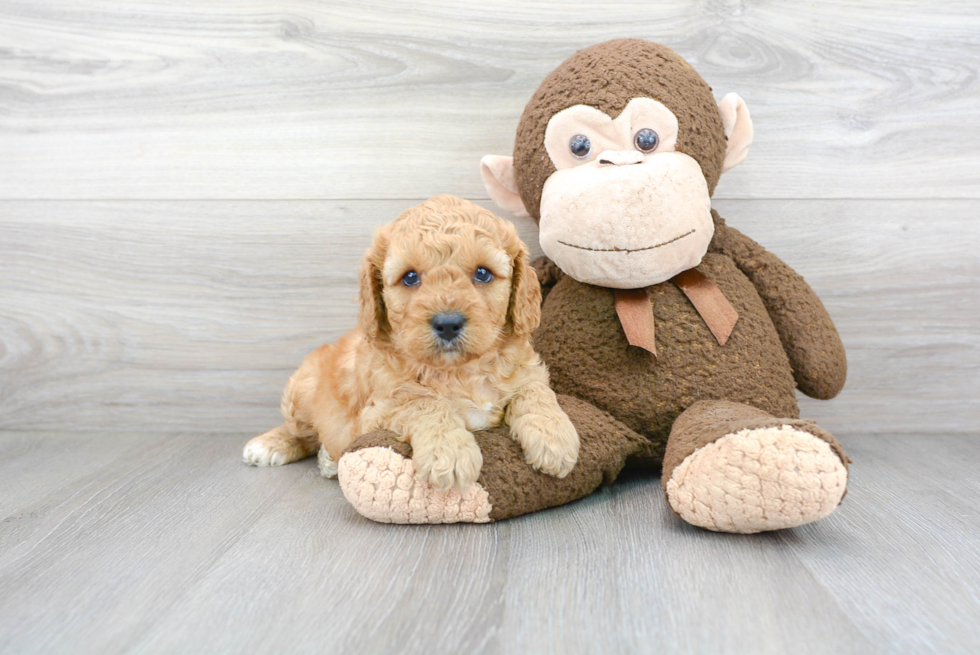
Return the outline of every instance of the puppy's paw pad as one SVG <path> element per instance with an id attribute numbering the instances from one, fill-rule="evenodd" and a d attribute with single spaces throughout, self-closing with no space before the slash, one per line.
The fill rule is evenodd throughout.
<path id="1" fill-rule="evenodd" d="M 464 494 L 456 488 L 441 490 L 435 488 L 417 474 L 414 462 L 385 447 L 371 447 L 343 454 L 338 463 L 338 479 L 344 495 L 357 512 L 367 518 L 378 522 L 424 524 L 469 522 L 474 523 L 488 523 L 491 509 L 488 492 L 478 483 L 472 484 Z"/>
<path id="2" fill-rule="evenodd" d="M 750 533 L 795 527 L 828 516 L 839 504 L 847 487 L 847 468 L 828 443 L 819 437 L 788 425 L 773 427 L 748 429 L 729 434 L 697 450 L 686 458 L 674 469 L 666 486 L 668 501 L 676 513 L 689 523 L 715 531 Z"/>

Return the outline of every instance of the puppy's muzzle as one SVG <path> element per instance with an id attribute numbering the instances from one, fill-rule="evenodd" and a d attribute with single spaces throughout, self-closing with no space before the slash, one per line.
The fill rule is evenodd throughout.
<path id="1" fill-rule="evenodd" d="M 444 345 L 450 345 L 461 335 L 466 323 L 466 319 L 464 315 L 458 312 L 443 312 L 434 315 L 431 321 L 431 326 L 438 340 Z"/>

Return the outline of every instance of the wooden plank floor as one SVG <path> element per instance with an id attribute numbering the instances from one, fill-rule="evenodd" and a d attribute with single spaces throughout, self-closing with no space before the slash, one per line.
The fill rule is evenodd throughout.
<path id="1" fill-rule="evenodd" d="M 683 524 L 664 505 L 657 476 L 638 471 L 582 502 L 490 526 L 386 526 L 362 519 L 346 504 L 336 482 L 320 479 L 311 460 L 278 469 L 252 469 L 237 460 L 245 436 L 222 434 L 77 434 L 0 432 L 0 504 L 0 653 L 343 653 L 587 653 L 873 653 L 877 652 L 966 653 L 980 650 L 980 553 L 976 536 L 980 527 L 980 439 L 975 435 L 862 436 L 843 439 L 855 460 L 848 497 L 832 518 L 802 528 L 755 536 L 713 534 Z"/>

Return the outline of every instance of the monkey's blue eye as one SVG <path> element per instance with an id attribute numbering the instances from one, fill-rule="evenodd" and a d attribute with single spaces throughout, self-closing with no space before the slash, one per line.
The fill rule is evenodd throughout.
<path id="1" fill-rule="evenodd" d="M 573 136 L 570 140 L 569 145 L 571 153 L 576 157 L 582 159 L 586 158 L 591 153 L 591 143 L 588 137 L 581 134 Z"/>
<path id="2" fill-rule="evenodd" d="M 420 278 L 417 272 L 413 270 L 414 271 L 409 271 L 404 274 L 401 281 L 403 285 L 407 287 L 411 287 L 416 286 L 420 284 Z"/>
<path id="3" fill-rule="evenodd" d="M 493 273 L 484 267 L 478 267 L 475 272 L 473 278 L 477 282 L 484 283 L 488 283 L 494 279 Z"/>
<path id="4" fill-rule="evenodd" d="M 638 131 L 634 137 L 634 145 L 636 149 L 642 152 L 647 153 L 651 152 L 656 149 L 659 144 L 659 136 L 656 131 L 649 128 L 645 128 Z"/>

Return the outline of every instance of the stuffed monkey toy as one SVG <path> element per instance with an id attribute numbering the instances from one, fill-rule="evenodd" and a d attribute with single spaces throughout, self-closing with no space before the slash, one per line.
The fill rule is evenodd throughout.
<path id="1" fill-rule="evenodd" d="M 547 76 L 527 105 L 519 124 L 513 157 L 485 156 L 480 167 L 489 195 L 504 211 L 537 220 L 544 257 L 534 263 L 545 297 L 533 344 L 548 366 L 552 385 L 581 438 L 579 464 L 561 480 L 532 470 L 504 428 L 476 434 L 485 459 L 479 483 L 467 490 L 436 491 L 414 476 L 410 447 L 386 431 L 365 435 L 354 442 L 339 461 L 339 480 L 349 501 L 361 514 L 378 521 L 419 523 L 499 520 L 573 501 L 614 480 L 626 463 L 662 467 L 662 490 L 671 508 L 683 520 L 709 530 L 746 533 L 794 527 L 828 516 L 840 503 L 846 490 L 849 460 L 835 437 L 812 422 L 800 419 L 795 390 L 820 399 L 834 398 L 845 382 L 846 360 L 841 340 L 823 304 L 798 273 L 728 224 L 711 207 L 711 196 L 721 174 L 744 160 L 754 132 L 745 102 L 732 92 L 716 103 L 709 86 L 687 62 L 664 45 L 624 38 L 580 50 Z"/>

